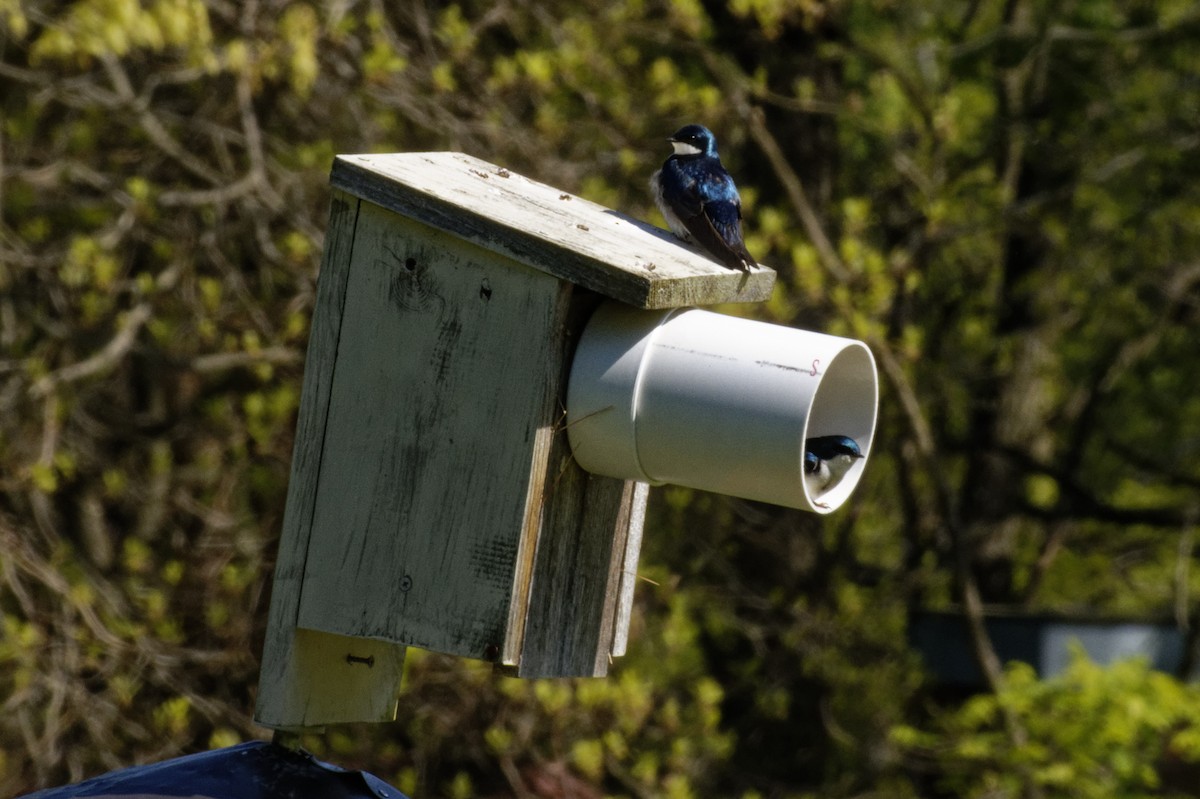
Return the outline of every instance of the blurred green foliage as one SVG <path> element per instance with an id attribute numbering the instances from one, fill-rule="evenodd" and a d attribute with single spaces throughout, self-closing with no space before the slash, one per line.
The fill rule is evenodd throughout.
<path id="1" fill-rule="evenodd" d="M 900 725 L 893 729 L 892 739 L 939 778 L 939 787 L 950 795 L 965 797 L 1018 795 L 1032 786 L 1044 797 L 1084 797 L 1194 795 L 1194 784 L 1185 765 L 1200 760 L 1200 739 L 1195 721 L 1200 710 L 1200 692 L 1167 675 L 1150 671 L 1143 660 L 1129 660 L 1105 669 L 1089 662 L 1081 649 L 1076 651 L 1066 672 L 1041 682 L 1028 665 L 1015 663 L 1008 668 L 1003 691 L 972 698 L 955 711 L 938 718 L 930 731 Z M 1000 731 L 1006 713 L 1027 732 L 1027 739 L 1017 743 Z"/>
<path id="2" fill-rule="evenodd" d="M 250 723 L 275 539 L 280 527 L 307 332 L 327 211 L 326 171 L 335 152 L 459 149 L 658 223 L 645 180 L 667 154 L 664 137 L 686 121 L 711 126 L 743 191 L 749 249 L 781 274 L 775 297 L 761 306 L 725 310 L 866 339 L 884 377 L 879 434 L 866 478 L 848 507 L 826 519 L 667 487 L 654 492 L 630 653 L 605 681 L 515 682 L 472 663 L 413 653 L 396 725 L 339 728 L 305 743 L 340 764 L 367 768 L 418 796 L 1136 796 L 1197 782 L 1197 690 L 1135 663 L 1101 669 L 1082 660 L 1053 680 L 989 662 L 987 638 L 975 641 L 989 680 L 985 691 L 964 703 L 939 691 L 905 641 L 910 609 L 960 607 L 974 620 L 987 602 L 1036 611 L 1164 615 L 1197 626 L 1193 530 L 1200 506 L 1200 188 L 1200 64 L 1194 56 L 1200 13 L 1184 0 L 958 3 L 941 0 L 586 0 L 574 3 L 221 3 L 210 0 L 0 0 L 0 792 L 5 795 L 265 734 Z"/>

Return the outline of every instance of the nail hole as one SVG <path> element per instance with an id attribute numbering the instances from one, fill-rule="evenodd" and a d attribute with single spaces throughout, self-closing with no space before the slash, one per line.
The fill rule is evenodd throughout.
<path id="1" fill-rule="evenodd" d="M 409 271 L 415 270 L 417 263 L 415 258 L 410 257 L 405 260 L 405 268 Z"/>

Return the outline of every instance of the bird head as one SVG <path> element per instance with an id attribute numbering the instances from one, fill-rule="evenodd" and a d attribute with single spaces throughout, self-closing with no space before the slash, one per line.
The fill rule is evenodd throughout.
<path id="1" fill-rule="evenodd" d="M 839 456 L 847 456 L 851 461 L 865 457 L 858 444 L 854 439 L 844 435 L 830 435 L 811 438 L 806 441 L 806 451 L 811 452 L 822 460 L 830 460 Z"/>
<path id="2" fill-rule="evenodd" d="M 669 139 L 676 155 L 685 156 L 704 155 L 717 156 L 717 148 L 715 136 L 706 127 L 696 124 L 689 124 L 676 131 Z"/>

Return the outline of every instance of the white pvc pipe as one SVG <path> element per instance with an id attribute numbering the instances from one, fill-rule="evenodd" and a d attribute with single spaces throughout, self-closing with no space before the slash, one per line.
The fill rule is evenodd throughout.
<path id="1" fill-rule="evenodd" d="M 612 301 L 597 309 L 581 337 L 572 365 L 567 400 L 568 435 L 575 458 L 587 472 L 656 484 L 669 483 L 821 513 L 832 512 L 845 502 L 857 485 L 868 458 L 857 459 L 842 481 L 819 497 L 810 496 L 804 480 L 804 441 L 812 437 L 838 434 L 853 437 L 868 456 L 875 431 L 879 382 L 870 350 L 859 341 L 698 310 L 643 311 Z"/>

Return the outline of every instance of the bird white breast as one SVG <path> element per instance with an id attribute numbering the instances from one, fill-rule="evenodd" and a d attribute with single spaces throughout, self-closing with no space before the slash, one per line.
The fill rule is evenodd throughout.
<path id="1" fill-rule="evenodd" d="M 826 462 L 829 470 L 830 478 L 826 487 L 827 490 L 837 484 L 843 478 L 853 465 L 855 459 L 846 454 L 839 454 L 830 459 Z"/>
<path id="2" fill-rule="evenodd" d="M 817 471 L 812 473 L 805 473 L 804 477 L 809 494 L 815 498 L 825 491 L 829 484 L 832 477 L 828 463 L 822 460 L 819 463 Z"/>
<path id="3" fill-rule="evenodd" d="M 672 144 L 675 154 L 688 156 L 701 154 L 702 150 L 694 145 L 685 142 L 673 141 Z"/>
<path id="4" fill-rule="evenodd" d="M 828 460 L 821 460 L 817 472 L 804 475 L 809 494 L 816 498 L 835 487 L 843 479 L 854 463 L 854 459 L 848 455 L 840 454 Z"/>

